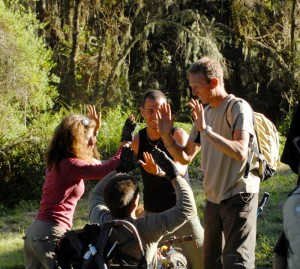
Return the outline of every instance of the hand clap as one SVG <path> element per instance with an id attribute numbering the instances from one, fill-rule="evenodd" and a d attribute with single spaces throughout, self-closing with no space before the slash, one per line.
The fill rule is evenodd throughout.
<path id="1" fill-rule="evenodd" d="M 120 162 L 116 170 L 119 173 L 127 173 L 132 170 L 136 169 L 139 165 L 139 163 L 135 162 L 134 159 L 134 152 L 130 147 L 126 146 L 125 145 L 122 149 L 121 155 L 120 158 Z"/>
<path id="2" fill-rule="evenodd" d="M 154 148 L 151 153 L 152 156 L 157 165 L 164 171 L 167 178 L 171 180 L 175 178 L 179 175 L 179 171 L 178 171 L 176 166 L 173 161 L 169 158 L 165 152 L 157 148 Z"/>

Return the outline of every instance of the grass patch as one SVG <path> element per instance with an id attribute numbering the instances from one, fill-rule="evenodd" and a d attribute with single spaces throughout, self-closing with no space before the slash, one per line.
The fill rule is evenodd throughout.
<path id="1" fill-rule="evenodd" d="M 0 268 L 13 268 L 15 269 L 20 268 L 24 268 L 23 261 L 23 240 L 20 233 L 16 233 L 6 232 L 4 233 L 0 233 Z"/>
<path id="2" fill-rule="evenodd" d="M 282 206 L 289 192 L 293 189 L 296 184 L 296 176 L 290 170 L 283 166 L 277 174 L 272 178 L 261 184 L 260 198 L 265 190 L 270 194 L 270 198 L 258 220 L 256 257 L 256 269 L 272 269 L 272 254 L 273 248 L 282 229 Z M 22 237 L 26 228 L 30 225 L 34 217 L 38 207 L 38 202 L 33 202 L 29 203 L 21 202 L 14 211 L 7 211 L 3 208 L 0 208 L 0 269 L 23 269 L 23 241 Z M 199 171 L 198 165 L 199 159 L 190 166 L 191 183 L 194 193 L 199 215 L 203 224 L 203 212 L 205 199 L 201 181 L 198 177 Z M 95 182 L 87 182 L 87 190 L 85 195 L 78 203 L 74 217 L 74 229 L 82 228 L 88 221 L 88 199 L 87 195 L 89 191 L 93 186 Z"/>

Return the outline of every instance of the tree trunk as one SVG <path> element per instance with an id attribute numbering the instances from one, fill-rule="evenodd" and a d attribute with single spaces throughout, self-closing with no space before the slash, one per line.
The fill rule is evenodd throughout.
<path id="1" fill-rule="evenodd" d="M 80 16 L 79 16 L 81 8 L 81 0 L 75 0 L 73 9 L 74 11 L 72 23 L 72 47 L 70 55 L 69 71 L 67 76 L 68 96 L 70 97 L 74 97 L 74 93 L 76 92 L 76 64 L 79 46 L 78 45 L 79 39 L 78 41 L 79 36 Z"/>

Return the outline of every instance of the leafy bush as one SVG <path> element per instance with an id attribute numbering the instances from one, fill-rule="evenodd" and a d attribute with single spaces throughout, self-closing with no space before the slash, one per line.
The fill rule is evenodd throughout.
<path id="1" fill-rule="evenodd" d="M 56 79 L 55 77 L 49 77 L 50 70 L 53 68 L 52 53 L 46 46 L 43 40 L 36 35 L 42 26 L 35 18 L 33 13 L 23 13 L 22 9 L 13 12 L 6 8 L 2 0 L 0 0 L 0 83 L 1 102 L 0 107 L 0 201 L 6 206 L 12 207 L 22 199 L 39 199 L 44 175 L 44 157 L 43 157 L 50 131 L 57 121 L 57 115 L 52 115 L 52 109 L 57 93 L 56 89 L 52 86 Z"/>
<path id="2" fill-rule="evenodd" d="M 52 109 L 54 100 L 57 96 L 57 92 L 51 84 L 57 79 L 54 77 L 49 77 L 49 73 L 55 64 L 52 61 L 52 54 L 43 41 L 37 34 L 42 26 L 38 23 L 33 14 L 29 13 L 25 14 L 21 12 L 10 12 L 0 0 L 0 38 L 1 42 L 0 51 L 0 92 L 2 100 L 0 107 L 0 137 L 3 139 L 13 139 L 27 133 L 33 122 L 39 119 L 40 115 Z"/>
<path id="3" fill-rule="evenodd" d="M 8 154 L 9 162 L 9 169 L 2 169 L 2 173 L 3 178 L 0 182 L 0 196 L 1 202 L 7 206 L 12 207 L 19 202 L 20 199 L 26 200 L 37 199 L 40 197 L 40 192 L 44 177 L 43 156 L 43 148 L 39 147 L 39 145 L 31 143 L 22 144 L 22 145 L 16 147 Z"/>
<path id="4" fill-rule="evenodd" d="M 102 114 L 102 123 L 99 134 L 98 139 L 98 146 L 100 153 L 103 157 L 103 159 L 107 159 L 111 157 L 117 150 L 120 144 L 120 141 L 122 128 L 126 120 L 131 113 L 129 109 L 125 111 L 120 107 L 122 106 L 118 106 L 114 109 L 106 107 L 101 110 Z M 142 128 L 143 124 L 139 124 L 138 128 Z"/>
<path id="5" fill-rule="evenodd" d="M 21 201 L 19 200 L 39 200 L 41 195 L 41 188 L 44 182 L 45 166 L 44 155 L 49 139 L 51 136 L 55 127 L 63 116 L 65 111 L 52 115 L 47 115 L 45 114 L 40 117 L 41 121 L 35 121 L 28 132 L 22 136 L 13 139 L 2 141 L 2 148 L 0 154 L 0 201 L 6 206 L 13 207 Z"/>

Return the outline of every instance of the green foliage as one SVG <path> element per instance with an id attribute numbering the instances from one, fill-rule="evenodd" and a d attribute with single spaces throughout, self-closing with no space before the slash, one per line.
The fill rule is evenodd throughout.
<path id="1" fill-rule="evenodd" d="M 38 143 L 31 141 L 30 142 L 17 145 L 11 150 L 8 151 L 6 155 L 7 160 L 7 167 L 3 166 L 1 168 L 0 195 L 1 203 L 2 203 L 9 207 L 13 207 L 18 203 L 20 199 L 28 200 L 33 199 L 38 199 L 40 196 L 41 187 L 43 183 L 45 166 L 44 168 L 44 148 Z"/>
<path id="2" fill-rule="evenodd" d="M 1 261 L 0 268 L 12 269 L 19 268 L 21 269 L 24 268 L 23 245 L 23 240 L 24 232 L 25 228 L 30 225 L 34 217 L 39 203 L 32 201 L 27 202 L 21 200 L 14 210 L 8 210 L 8 208 L 0 208 L 0 259 Z"/>
<path id="3" fill-rule="evenodd" d="M 268 1 L 253 2 L 249 1 L 233 1 L 230 10 L 232 14 L 230 20 L 230 28 L 224 27 L 224 31 L 227 28 L 229 34 L 233 32 L 232 39 L 232 43 L 237 47 L 234 49 L 230 46 L 225 46 L 223 52 L 227 58 L 234 57 L 232 68 L 234 72 L 234 79 L 228 81 L 227 85 L 238 95 L 247 99 L 255 110 L 263 112 L 278 125 L 289 111 L 289 107 L 297 100 L 299 100 L 299 86 L 300 82 L 299 77 L 299 63 L 298 59 L 299 51 L 299 18 L 297 15 L 300 7 L 296 5 L 297 1 L 268 0 Z M 277 113 L 279 107 L 281 112 Z M 225 9 L 224 12 L 229 13 Z"/>
<path id="4" fill-rule="evenodd" d="M 278 129 L 281 134 L 286 137 L 292 120 L 293 112 L 291 111 L 289 111 L 286 115 L 285 117 L 279 126 Z"/>
<path id="5" fill-rule="evenodd" d="M 0 244 L 1 268 L 4 269 L 23 269 L 24 267 L 23 246 L 23 240 L 20 235 L 21 234 L 11 233 L 0 233 Z"/>
<path id="6" fill-rule="evenodd" d="M 46 46 L 45 42 L 38 36 L 38 32 L 42 29 L 42 25 L 36 20 L 34 14 L 21 8 L 14 11 L 7 9 L 2 1 L 0 1 L 0 78 L 1 82 L 0 87 L 1 100 L 0 107 L 0 200 L 5 206 L 12 207 L 19 203 L 20 199 L 27 200 L 39 199 L 44 177 L 44 152 L 53 126 L 57 123 L 58 115 L 53 115 L 51 111 L 57 94 L 56 90 L 51 84 L 57 79 L 49 74 L 54 65 L 52 58 L 52 53 Z M 18 5 L 17 1 L 13 1 L 11 5 Z"/>
<path id="7" fill-rule="evenodd" d="M 258 239 L 259 244 L 257 245 L 256 252 L 256 259 L 257 261 L 256 268 L 271 268 L 272 266 L 272 261 L 273 249 L 275 245 L 276 241 L 272 240 L 271 240 L 266 236 L 260 236 Z"/>
<path id="8" fill-rule="evenodd" d="M 51 1 L 45 6 L 41 0 L 6 0 L 5 3 L 13 10 L 22 10 L 23 14 L 32 10 L 45 25 L 39 33 L 54 51 L 53 58 L 57 64 L 51 71 L 62 79 L 57 81 L 60 98 L 70 106 L 79 107 L 82 102 L 87 103 L 92 100 L 100 105 L 129 107 L 133 105 L 142 93 L 155 85 L 166 93 L 172 101 L 174 110 L 181 120 L 186 120 L 187 110 L 184 106 L 191 94 L 188 88 L 185 72 L 191 62 L 206 54 L 219 59 L 229 67 L 229 73 L 233 76 L 225 83 L 230 92 L 247 99 L 256 110 L 264 113 L 272 119 L 276 124 L 284 118 L 291 100 L 299 99 L 299 39 L 299 8 L 296 4 L 296 0 L 290 1 L 271 0 L 265 1 L 219 1 L 215 0 L 205 1 L 165 1 L 161 0 L 149 1 L 142 0 L 114 1 L 80 1 L 80 5 L 75 5 L 75 1 Z M 15 106 L 24 106 L 24 96 Z M 24 115 L 20 112 L 18 122 L 24 120 Z M 276 112 L 280 107 L 280 113 Z"/>
<path id="9" fill-rule="evenodd" d="M 50 85 L 51 79 L 49 72 L 54 65 L 51 59 L 52 55 L 41 38 L 39 38 L 37 34 L 41 27 L 32 13 L 10 12 L 0 0 L 0 33 L 2 45 L 0 47 L 0 79 L 1 81 L 0 90 L 2 101 L 0 108 L 0 136 L 5 136 L 6 139 L 14 138 L 27 132 L 27 128 L 31 125 L 32 121 L 38 120 L 40 115 L 53 106 L 53 100 L 57 95 L 56 90 Z"/>
<path id="10" fill-rule="evenodd" d="M 50 138 L 56 126 L 60 121 L 67 111 L 62 111 L 54 115 L 47 114 L 45 113 L 40 116 L 40 121 L 33 121 L 30 128 L 27 133 L 14 139 L 3 139 L 1 146 L 0 157 L 0 200 L 2 204 L 11 208 L 18 204 L 20 200 L 40 200 L 41 190 L 44 181 L 45 167 L 45 163 L 44 154 Z"/>
<path id="11" fill-rule="evenodd" d="M 261 183 L 260 194 L 261 197 L 265 191 L 269 193 L 270 197 L 264 209 L 264 210 L 258 218 L 257 236 L 256 259 L 256 268 L 272 268 L 272 257 L 273 249 L 281 232 L 283 228 L 282 217 L 282 207 L 286 199 L 288 194 L 296 185 L 296 176 L 287 166 L 282 164 L 279 168 L 279 170 L 273 177 L 266 181 Z"/>
<path id="12" fill-rule="evenodd" d="M 120 141 L 122 128 L 126 120 L 131 113 L 129 109 L 127 111 L 123 110 L 120 106 L 115 107 L 114 109 L 106 107 L 101 110 L 102 114 L 102 122 L 98 138 L 97 137 L 98 142 L 98 146 L 100 154 L 102 155 L 104 159 L 107 159 L 113 156 L 113 155 L 117 150 L 120 145 Z"/>

